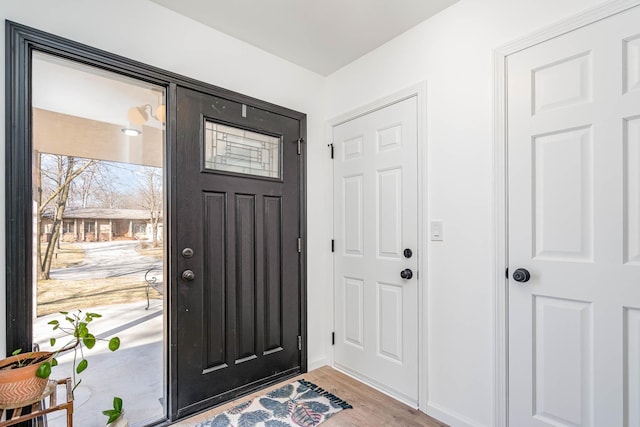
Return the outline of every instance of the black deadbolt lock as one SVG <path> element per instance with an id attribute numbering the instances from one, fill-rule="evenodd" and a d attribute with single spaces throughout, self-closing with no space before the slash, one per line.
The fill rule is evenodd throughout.
<path id="1" fill-rule="evenodd" d="M 190 258 L 193 256 L 194 252 L 192 248 L 187 247 L 182 250 L 182 256 L 185 258 Z"/>
<path id="2" fill-rule="evenodd" d="M 407 259 L 412 257 L 413 253 L 411 249 L 408 248 L 403 251 L 403 254 L 406 259 L 407 257 Z"/>

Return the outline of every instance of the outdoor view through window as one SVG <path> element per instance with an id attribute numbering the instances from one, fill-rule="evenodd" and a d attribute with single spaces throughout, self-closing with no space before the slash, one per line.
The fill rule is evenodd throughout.
<path id="1" fill-rule="evenodd" d="M 104 426 L 107 420 L 102 411 L 112 408 L 114 396 L 122 398 L 126 418 L 131 426 L 144 426 L 165 416 L 163 343 L 164 279 L 164 174 L 163 169 L 165 102 L 164 88 L 40 53 L 35 53 L 33 59 L 33 130 L 34 294 L 36 298 L 33 333 L 35 343 L 44 351 L 57 351 L 70 341 L 63 333 L 79 316 L 81 323 L 88 313 L 87 338 L 74 363 L 74 350 L 59 353 L 51 379 L 71 378 L 77 386 L 74 392 L 74 424 L 85 427 Z M 64 412 L 49 414 L 48 427 L 66 426 Z M 113 353 L 107 344 L 114 336 L 120 339 L 120 348 Z M 57 338 L 53 346 L 50 338 Z"/>

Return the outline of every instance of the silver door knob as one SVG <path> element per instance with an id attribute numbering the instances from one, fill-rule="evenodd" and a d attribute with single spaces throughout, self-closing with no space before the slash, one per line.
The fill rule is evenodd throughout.
<path id="1" fill-rule="evenodd" d="M 188 281 L 193 281 L 195 278 L 195 273 L 191 270 L 184 270 L 181 276 L 183 280 Z"/>

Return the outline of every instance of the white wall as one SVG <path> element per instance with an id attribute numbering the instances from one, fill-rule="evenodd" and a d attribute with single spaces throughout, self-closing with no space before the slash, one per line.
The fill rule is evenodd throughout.
<path id="1" fill-rule="evenodd" d="M 602 0 L 464 0 L 325 79 L 173 13 L 147 1 L 2 0 L 0 18 L 13 20 L 153 65 L 307 113 L 309 149 L 308 175 L 309 213 L 309 367 L 314 367 L 326 361 L 327 287 L 332 285 L 331 261 L 328 249 L 331 213 L 329 168 L 323 124 L 328 119 L 422 81 L 428 81 L 428 218 L 445 220 L 445 241 L 429 244 L 428 284 L 429 288 L 429 413 L 453 424 L 487 426 L 493 423 L 493 344 L 491 260 L 492 128 L 492 50 L 505 43 L 595 5 Z M 0 185 L 0 230 L 4 230 L 4 185 Z M 0 245 L 0 286 L 4 286 L 4 246 Z M 4 344 L 3 336 L 4 304 L 0 304 L 0 345 Z M 4 95 L 0 107 L 0 129 L 4 129 Z M 4 149 L 0 148 L 0 176 L 4 176 Z M 0 62 L 0 80 L 4 80 L 4 64 Z M 4 44 L 4 32 L 0 34 L 0 43 Z"/>
<path id="2" fill-rule="evenodd" d="M 323 170 L 312 159 L 324 156 L 326 147 L 323 135 L 324 129 L 322 98 L 324 81 L 323 77 L 174 13 L 146 0 L 82 0 L 0 0 L 0 17 L 3 27 L 5 18 L 23 24 L 149 64 L 296 110 L 308 114 L 308 195 L 308 208 L 310 212 L 322 211 L 329 189 L 325 185 Z M 308 309 L 309 329 L 309 362 L 315 364 L 325 359 L 326 341 L 324 288 L 328 285 L 326 274 L 330 269 L 330 254 L 327 249 L 328 221 L 324 216 L 310 215 L 308 223 L 308 253 L 309 259 L 308 292 L 310 304 Z M 4 147 L 5 112 L 4 84 L 0 84 L 0 126 L 1 131 L 0 168 L 0 241 L 5 242 Z M 0 303 L 0 353 L 5 354 L 5 300 Z M 3 242 L 0 246 L 0 295 L 5 295 L 5 246 Z M 4 53 L 0 57 L 0 81 L 5 82 Z M 5 33 L 3 28 L 0 33 L 0 45 L 4 51 Z"/>
<path id="3" fill-rule="evenodd" d="M 601 0 L 463 0 L 327 78 L 326 115 L 331 118 L 422 81 L 428 82 L 427 140 L 429 217 L 422 220 L 444 219 L 444 241 L 428 243 L 429 326 L 429 360 L 428 401 L 430 414 L 454 425 L 490 425 L 494 424 L 493 403 L 493 285 L 491 279 L 493 261 L 491 255 L 492 224 L 493 64 L 492 50 L 536 30 L 599 4 Z"/>

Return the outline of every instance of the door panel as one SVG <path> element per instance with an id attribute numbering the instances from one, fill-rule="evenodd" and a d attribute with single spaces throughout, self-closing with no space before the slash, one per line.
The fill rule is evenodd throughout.
<path id="1" fill-rule="evenodd" d="M 638 395 L 637 370 L 631 361 L 638 356 L 638 335 L 629 335 L 635 330 L 640 302 L 640 267 L 634 260 L 638 252 L 638 133 L 633 126 L 640 114 L 640 92 L 633 90 L 639 56 L 632 46 L 640 35 L 640 8 L 634 8 L 512 55 L 507 60 L 509 273 L 523 267 L 531 273 L 530 281 L 519 283 L 511 276 L 509 287 L 509 425 L 526 426 L 553 425 L 566 426 L 637 425 Z"/>
<path id="2" fill-rule="evenodd" d="M 335 366 L 344 370 L 410 404 L 417 405 L 418 393 L 418 357 L 417 244 L 418 240 L 417 219 L 417 101 L 415 96 L 333 127 L 334 154 L 335 294 Z M 407 268 L 414 272 L 413 278 L 404 280 L 399 273 Z M 403 257 L 404 248 L 411 249 L 414 255 L 409 258 Z"/>
<path id="3" fill-rule="evenodd" d="M 624 175 L 626 190 L 625 196 L 626 200 L 625 223 L 623 228 L 627 231 L 624 233 L 625 243 L 625 263 L 629 263 L 640 265 L 640 117 L 637 117 L 624 120 L 624 148 L 626 152 L 626 161 Z"/>
<path id="4" fill-rule="evenodd" d="M 300 235 L 300 182 L 301 164 L 297 141 L 300 136 L 300 120 L 184 88 L 178 88 L 177 214 L 178 289 L 177 294 L 178 315 L 177 359 L 178 415 L 182 416 L 234 397 L 260 385 L 301 371 L 301 359 L 297 338 L 301 336 L 300 275 L 300 257 L 297 240 Z M 184 270 L 193 270 L 195 278 L 189 282 L 181 276 Z M 185 246 L 194 249 L 192 258 L 179 255 Z"/>

